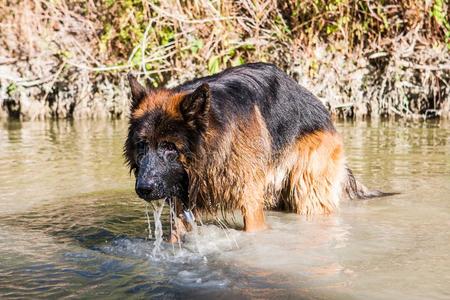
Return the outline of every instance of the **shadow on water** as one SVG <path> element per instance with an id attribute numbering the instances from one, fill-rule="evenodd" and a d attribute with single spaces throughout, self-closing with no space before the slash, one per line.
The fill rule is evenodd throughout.
<path id="1" fill-rule="evenodd" d="M 37 231 L 53 237 L 57 242 L 66 243 L 77 243 L 82 247 L 90 249 L 95 248 L 104 243 L 122 235 L 131 238 L 139 238 L 144 239 L 148 234 L 146 220 L 142 203 L 129 193 L 114 193 L 108 192 L 92 193 L 69 198 L 63 198 L 57 201 L 45 204 L 30 210 L 25 213 L 19 213 L 2 216 L 2 224 L 19 227 L 28 231 Z"/>

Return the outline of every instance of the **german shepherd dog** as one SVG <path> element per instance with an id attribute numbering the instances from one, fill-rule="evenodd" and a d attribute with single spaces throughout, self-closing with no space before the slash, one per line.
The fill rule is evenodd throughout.
<path id="1" fill-rule="evenodd" d="M 266 228 L 264 209 L 274 209 L 306 215 L 317 214 L 329 214 L 338 208 L 340 200 L 344 198 L 364 198 L 386 195 L 378 191 L 370 191 L 357 181 L 346 164 L 341 138 L 334 127 L 329 113 L 323 104 L 312 94 L 275 66 L 267 63 L 254 63 L 228 69 L 215 75 L 196 79 L 170 89 L 144 87 L 130 73 L 128 76 L 132 97 L 128 136 L 123 150 L 129 167 L 136 177 L 135 189 L 138 196 L 147 201 L 168 198 L 174 199 L 180 208 L 194 210 L 197 216 L 202 212 L 213 213 L 237 210 L 242 212 L 245 231 L 256 231 Z"/>

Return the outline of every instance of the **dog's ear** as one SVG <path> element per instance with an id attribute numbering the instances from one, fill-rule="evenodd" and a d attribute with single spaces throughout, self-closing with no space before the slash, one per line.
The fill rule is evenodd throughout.
<path id="1" fill-rule="evenodd" d="M 195 91 L 190 94 L 186 95 L 183 99 L 180 104 L 180 111 L 182 115 L 184 120 L 190 125 L 195 127 L 206 126 L 208 119 L 207 117 L 209 112 L 210 104 L 211 93 L 209 85 L 206 83 L 202 83 Z"/>
<path id="2" fill-rule="evenodd" d="M 139 83 L 134 75 L 130 73 L 128 73 L 127 77 L 128 79 L 131 91 L 132 98 L 131 107 L 133 109 L 135 109 L 141 101 L 146 95 L 146 88 L 144 87 Z"/>

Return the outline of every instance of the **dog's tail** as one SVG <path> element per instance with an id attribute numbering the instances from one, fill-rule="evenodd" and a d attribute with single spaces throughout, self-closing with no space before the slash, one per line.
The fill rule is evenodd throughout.
<path id="1" fill-rule="evenodd" d="M 377 197 L 382 197 L 394 195 L 399 194 L 394 192 L 384 192 L 377 190 L 370 190 L 356 179 L 353 174 L 350 168 L 346 167 L 347 174 L 347 178 L 344 187 L 344 193 L 351 199 L 367 199 Z"/>

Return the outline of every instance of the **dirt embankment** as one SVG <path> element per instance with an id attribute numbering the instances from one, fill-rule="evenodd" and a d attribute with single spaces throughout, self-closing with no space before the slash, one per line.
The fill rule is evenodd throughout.
<path id="1" fill-rule="evenodd" d="M 255 1 L 245 0 L 213 3 L 205 0 L 191 2 L 167 1 L 109 1 L 58 1 L 16 0 L 0 2 L 0 117 L 27 119 L 62 118 L 117 118 L 126 116 L 128 108 L 128 89 L 124 81 L 125 73 L 132 71 L 151 80 L 156 85 L 173 85 L 188 79 L 217 72 L 222 69 L 247 62 L 264 61 L 275 63 L 318 96 L 335 115 L 346 118 L 397 117 L 417 119 L 450 116 L 450 41 L 449 4 L 447 0 L 423 1 L 348 1 Z"/>

